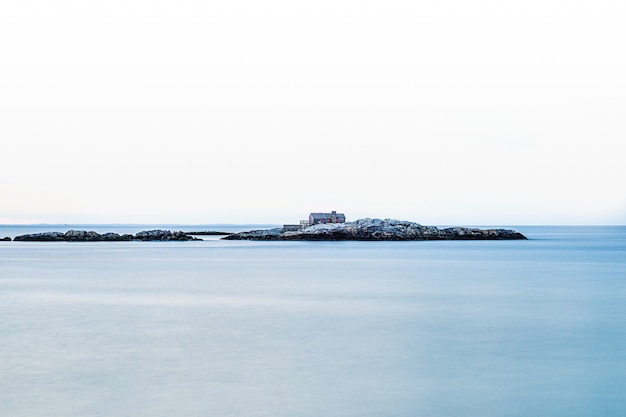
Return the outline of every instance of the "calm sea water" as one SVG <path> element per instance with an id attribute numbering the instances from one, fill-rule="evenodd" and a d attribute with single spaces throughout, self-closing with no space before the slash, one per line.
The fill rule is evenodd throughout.
<path id="1" fill-rule="evenodd" d="M 239 242 L 235 241 L 171 242 L 62 243 L 0 242 L 0 415 L 6 417 L 61 416 L 286 416 L 495 416 L 625 416 L 626 403 L 626 227 L 514 227 L 531 238 L 527 241 L 475 242 Z M 0 237 L 45 230 L 41 227 L 23 228 L 0 226 Z M 120 227 L 95 228 L 91 230 L 127 232 Z"/>

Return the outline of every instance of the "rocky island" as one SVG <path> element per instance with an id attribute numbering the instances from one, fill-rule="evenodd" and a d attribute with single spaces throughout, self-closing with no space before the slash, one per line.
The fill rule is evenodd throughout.
<path id="1" fill-rule="evenodd" d="M 126 241 L 181 241 L 202 240 L 181 232 L 172 232 L 168 230 L 155 230 L 138 232 L 134 235 L 130 234 L 104 233 L 103 235 L 93 231 L 75 230 L 70 230 L 64 233 L 60 232 L 48 232 L 22 235 L 14 238 L 13 241 L 61 242 L 59 241 L 74 242 L 103 242 Z"/>
<path id="2" fill-rule="evenodd" d="M 483 229 L 460 227 L 445 228 L 441 229 L 433 226 L 424 226 L 413 222 L 387 219 L 386 220 L 365 218 L 351 222 L 318 224 L 312 225 L 295 231 L 284 228 L 278 228 L 266 230 L 256 230 L 232 234 L 221 239 L 230 240 L 255 240 L 278 241 L 298 240 L 303 241 L 407 241 L 430 240 L 513 240 L 528 239 L 522 234 L 513 230 L 501 229 Z"/>
<path id="3" fill-rule="evenodd" d="M 228 240 L 290 241 L 410 241 L 433 240 L 514 240 L 527 239 L 524 235 L 513 230 L 501 229 L 483 229 L 462 227 L 440 228 L 432 226 L 424 226 L 414 222 L 386 219 L 385 220 L 365 218 L 351 222 L 331 223 L 320 223 L 307 226 L 286 225 L 285 227 L 228 234 L 221 239 Z M 226 232 L 189 232 L 162 230 L 141 231 L 135 234 L 101 233 L 82 230 L 70 230 L 66 232 L 50 232 L 27 234 L 15 237 L 13 241 L 34 242 L 107 242 L 130 241 L 192 241 L 203 240 L 192 236 L 196 234 L 220 235 Z M 0 240 L 11 241 L 10 237 Z"/>

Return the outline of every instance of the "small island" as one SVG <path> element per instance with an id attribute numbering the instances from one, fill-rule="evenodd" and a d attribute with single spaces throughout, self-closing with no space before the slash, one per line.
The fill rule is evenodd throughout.
<path id="1" fill-rule="evenodd" d="M 157 230 L 143 231 L 135 234 L 99 233 L 94 231 L 72 230 L 65 232 L 48 232 L 22 235 L 15 237 L 13 241 L 48 242 L 107 242 L 130 241 L 200 241 L 193 235 L 225 235 L 222 240 L 290 241 L 415 241 L 438 240 L 523 240 L 527 239 L 524 235 L 513 230 L 503 229 L 484 229 L 461 227 L 440 228 L 432 226 L 424 226 L 415 222 L 387 219 L 386 220 L 366 218 L 346 223 L 345 214 L 334 211 L 328 213 L 311 213 L 308 220 L 301 220 L 299 224 L 287 224 L 280 228 L 233 233 L 212 231 L 185 232 L 181 231 Z M 5 242 L 11 238 L 4 238 Z"/>
<path id="2" fill-rule="evenodd" d="M 423 226 L 414 222 L 386 219 L 385 220 L 365 218 L 350 222 L 321 222 L 298 228 L 288 225 L 284 227 L 265 230 L 256 230 L 238 233 L 227 236 L 221 239 L 228 240 L 290 241 L 415 241 L 438 240 L 523 240 L 527 239 L 524 235 L 513 230 L 501 229 L 484 229 L 460 227 L 455 227 L 439 229 L 433 226 Z"/>

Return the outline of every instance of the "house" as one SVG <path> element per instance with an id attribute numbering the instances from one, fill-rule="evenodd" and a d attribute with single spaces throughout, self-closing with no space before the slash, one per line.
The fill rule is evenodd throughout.
<path id="1" fill-rule="evenodd" d="M 309 225 L 324 223 L 344 223 L 346 220 L 345 214 L 341 213 L 337 213 L 335 210 L 330 213 L 311 213 L 309 217 Z"/>

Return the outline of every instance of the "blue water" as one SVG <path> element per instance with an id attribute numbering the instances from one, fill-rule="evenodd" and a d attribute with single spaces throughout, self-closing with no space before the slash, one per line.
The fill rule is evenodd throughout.
<path id="1" fill-rule="evenodd" d="M 626 227 L 513 227 L 531 238 L 527 241 L 468 242 L 243 242 L 237 241 L 73 243 L 0 242 L 0 416 L 290 416 L 624 416 L 626 410 Z M 0 226 L 0 236 L 13 236 L 15 227 Z M 117 227 L 90 230 L 126 232 Z"/>

